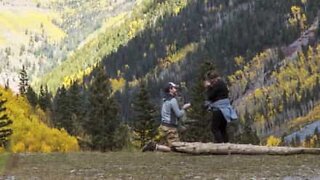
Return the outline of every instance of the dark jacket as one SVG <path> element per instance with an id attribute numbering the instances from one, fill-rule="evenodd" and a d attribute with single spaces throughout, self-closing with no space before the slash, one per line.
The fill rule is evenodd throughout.
<path id="1" fill-rule="evenodd" d="M 226 121 L 229 122 L 233 120 L 236 120 L 238 117 L 236 112 L 232 106 L 228 97 L 228 93 L 229 93 L 226 83 L 221 79 L 219 79 L 207 89 L 207 101 L 205 101 L 205 106 L 209 111 L 213 111 L 217 110 L 217 109 L 221 111 Z"/>
<path id="2" fill-rule="evenodd" d="M 223 99 L 228 98 L 229 91 L 226 84 L 222 79 L 218 79 L 217 81 L 208 88 L 206 94 L 207 92 L 207 100 L 213 102 Z"/>

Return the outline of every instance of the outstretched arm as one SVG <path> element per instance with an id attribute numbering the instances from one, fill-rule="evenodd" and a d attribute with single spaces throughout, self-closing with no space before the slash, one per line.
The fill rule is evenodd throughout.
<path id="1" fill-rule="evenodd" d="M 174 98 L 171 100 L 171 105 L 172 109 L 176 116 L 176 117 L 180 118 L 181 117 L 185 114 L 185 110 L 183 109 L 180 110 L 177 100 Z"/>

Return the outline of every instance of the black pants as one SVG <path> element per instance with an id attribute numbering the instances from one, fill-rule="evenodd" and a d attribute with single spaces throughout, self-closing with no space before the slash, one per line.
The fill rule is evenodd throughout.
<path id="1" fill-rule="evenodd" d="M 221 111 L 219 110 L 215 110 L 213 111 L 212 112 L 212 120 L 211 129 L 214 136 L 214 143 L 224 143 L 229 141 L 227 133 L 227 122 L 224 117 Z"/>

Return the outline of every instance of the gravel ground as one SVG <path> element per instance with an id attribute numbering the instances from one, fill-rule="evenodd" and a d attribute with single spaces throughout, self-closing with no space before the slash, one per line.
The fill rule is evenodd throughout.
<path id="1" fill-rule="evenodd" d="M 320 179 L 320 156 L 314 155 L 292 155 L 288 156 L 254 155 L 249 156 L 245 155 L 226 155 L 198 156 L 176 153 L 171 153 L 149 152 L 145 153 L 137 152 L 111 152 L 107 153 L 89 152 L 74 153 L 30 154 L 12 154 L 3 174 L 0 179 L 99 179 L 164 179 L 199 179 L 203 180 L 210 179 L 253 179 L 283 179 L 288 180 L 313 179 L 315 180 Z"/>

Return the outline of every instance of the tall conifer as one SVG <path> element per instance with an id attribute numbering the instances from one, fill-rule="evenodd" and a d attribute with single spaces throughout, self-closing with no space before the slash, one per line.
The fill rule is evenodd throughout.
<path id="1" fill-rule="evenodd" d="M 39 102 L 39 104 L 42 110 L 47 111 L 47 110 L 51 110 L 51 99 L 52 95 L 51 94 L 48 90 L 48 88 L 46 85 L 44 88 L 42 84 L 40 87 Z"/>
<path id="2" fill-rule="evenodd" d="M 30 104 L 34 107 L 38 104 L 38 99 L 37 95 L 31 86 L 29 86 L 27 87 L 26 96 Z"/>
<path id="3" fill-rule="evenodd" d="M 88 119 L 85 124 L 86 131 L 91 137 L 92 149 L 101 151 L 112 150 L 115 148 L 114 137 L 116 131 L 120 123 L 120 122 L 117 116 L 118 114 L 118 109 L 117 104 L 115 100 L 112 95 L 112 90 L 110 81 L 105 71 L 102 67 L 98 67 L 89 89 L 89 103 L 90 101 Z"/>
<path id="4" fill-rule="evenodd" d="M 72 129 L 72 123 L 70 120 L 70 114 L 71 114 L 69 106 L 69 102 L 67 96 L 67 91 L 65 87 L 63 85 L 60 89 L 59 87 L 58 89 L 53 102 L 53 108 L 52 119 L 55 126 L 55 127 L 59 128 L 63 128 L 67 130 L 68 133 L 69 131 L 69 134 Z"/>
<path id="5" fill-rule="evenodd" d="M 134 110 L 133 117 L 133 129 L 136 134 L 137 134 L 137 138 L 136 139 L 140 142 L 140 146 L 143 147 L 145 144 L 147 142 L 155 137 L 157 129 L 156 112 L 155 107 L 151 104 L 150 100 L 150 96 L 146 86 L 144 82 L 141 82 L 140 87 L 140 89 L 137 95 L 136 95 L 132 104 L 133 112 Z"/>
<path id="6" fill-rule="evenodd" d="M 183 138 L 186 141 L 194 141 L 209 142 L 213 140 L 213 135 L 212 137 L 210 126 L 212 117 L 211 113 L 210 113 L 203 107 L 205 99 L 205 88 L 203 84 L 204 77 L 207 72 L 211 70 L 214 70 L 214 66 L 213 64 L 209 62 L 204 62 L 200 67 L 197 78 L 196 77 L 196 82 L 192 88 L 191 91 L 191 102 L 192 106 L 189 113 L 188 114 L 188 119 L 189 117 L 191 123 L 188 126 L 186 133 L 184 133 Z"/>
<path id="7" fill-rule="evenodd" d="M 1 147 L 5 147 L 8 141 L 8 137 L 14 132 L 12 130 L 8 125 L 12 124 L 12 120 L 9 119 L 8 116 L 5 111 L 6 111 L 6 107 L 5 109 L 4 105 L 6 102 L 7 101 L 2 99 L 2 95 L 0 92 L 0 145 Z"/>
<path id="8" fill-rule="evenodd" d="M 28 85 L 28 77 L 27 73 L 25 69 L 25 66 L 23 66 L 20 72 L 19 77 L 20 82 L 19 83 L 19 91 L 21 95 L 25 95 L 27 91 Z"/>

